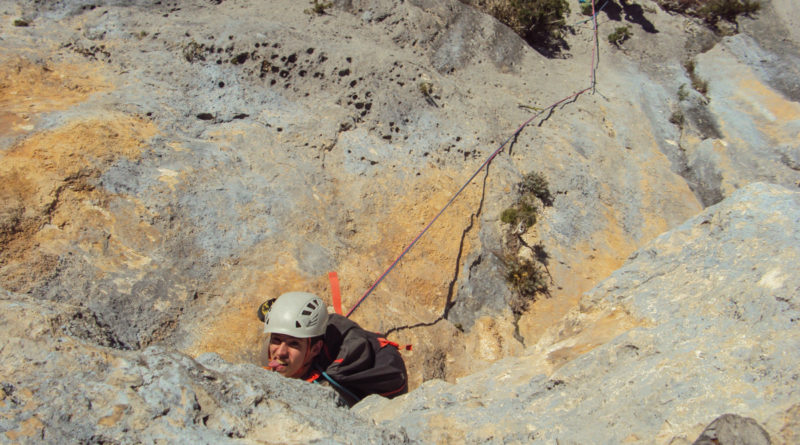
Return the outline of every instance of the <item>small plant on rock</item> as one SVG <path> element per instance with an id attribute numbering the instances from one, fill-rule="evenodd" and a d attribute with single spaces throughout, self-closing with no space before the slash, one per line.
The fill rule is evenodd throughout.
<path id="1" fill-rule="evenodd" d="M 466 3 L 474 4 L 511 28 L 516 33 L 531 43 L 547 46 L 554 39 L 561 39 L 562 31 L 566 26 L 566 16 L 571 12 L 567 0 L 496 0 L 492 1 L 474 0 L 465 0 Z"/>
<path id="2" fill-rule="evenodd" d="M 418 89 L 421 94 L 426 97 L 430 97 L 432 95 L 433 91 L 433 85 L 429 82 L 428 82 L 423 81 L 418 83 Z"/>
<path id="3" fill-rule="evenodd" d="M 510 287 L 516 292 L 516 297 L 510 302 L 512 311 L 516 315 L 520 315 L 528 309 L 529 304 L 535 300 L 538 294 L 546 294 L 548 290 L 548 284 L 546 274 L 539 263 L 528 259 L 523 259 L 511 258 L 506 261 L 506 271 L 505 278 Z"/>
<path id="4" fill-rule="evenodd" d="M 321 2 L 317 0 L 312 0 L 312 7 L 303 11 L 307 14 L 311 14 L 322 15 L 326 14 L 327 9 L 333 6 L 333 2 Z"/>
<path id="5" fill-rule="evenodd" d="M 699 9 L 699 15 L 711 24 L 715 24 L 721 19 L 734 23 L 739 15 L 751 15 L 759 11 L 761 6 L 760 2 L 751 0 L 711 0 Z"/>
<path id="6" fill-rule="evenodd" d="M 678 110 L 679 111 L 674 111 L 671 115 L 669 119 L 669 122 L 675 125 L 680 128 L 684 128 L 683 127 L 685 120 L 684 113 L 683 115 L 682 111 Z"/>
<path id="7" fill-rule="evenodd" d="M 501 222 L 515 226 L 522 224 L 526 228 L 531 227 L 536 223 L 538 211 L 536 207 L 526 202 L 521 202 L 504 210 L 501 214 Z"/>
<path id="8" fill-rule="evenodd" d="M 183 46 L 183 55 L 186 61 L 192 63 L 198 60 L 205 61 L 205 49 L 204 45 L 200 44 L 193 40 Z"/>
<path id="9" fill-rule="evenodd" d="M 749 16 L 758 12 L 761 7 L 761 2 L 756 0 L 655 0 L 662 9 L 700 18 L 710 25 L 711 27 L 716 29 L 719 21 L 724 20 L 731 23 L 736 23 L 738 16 L 742 15 Z"/>
<path id="10" fill-rule="evenodd" d="M 614 32 L 608 35 L 608 41 L 619 48 L 623 42 L 631 38 L 632 34 L 630 30 L 629 26 L 625 25 L 616 28 Z"/>
<path id="11" fill-rule="evenodd" d="M 548 288 L 546 276 L 546 264 L 548 256 L 541 245 L 530 246 L 522 239 L 523 233 L 537 222 L 538 213 L 541 206 L 552 206 L 553 200 L 546 178 L 540 173 L 533 172 L 525 175 L 516 187 L 516 198 L 514 203 L 502 212 L 500 218 L 503 223 L 508 224 L 508 228 L 506 232 L 507 241 L 504 246 L 504 263 L 506 267 L 505 279 L 516 296 L 509 303 L 513 313 L 517 316 L 521 315 L 528 307 L 529 303 L 535 301 L 537 294 L 547 294 Z M 522 258 L 518 255 L 521 245 L 531 249 L 532 259 Z"/>
<path id="12" fill-rule="evenodd" d="M 691 80 L 692 88 L 700 93 L 704 96 L 706 96 L 708 92 L 708 82 L 700 77 L 695 71 L 695 63 L 692 59 L 685 61 L 684 66 Z"/>
<path id="13" fill-rule="evenodd" d="M 549 190 L 549 184 L 545 177 L 541 173 L 533 172 L 525 175 L 518 186 L 519 193 L 523 195 L 530 194 L 539 199 L 546 206 L 552 206 L 553 198 Z"/>
<path id="14" fill-rule="evenodd" d="M 539 173 L 533 172 L 525 175 L 517 186 L 517 198 L 513 205 L 503 211 L 500 218 L 502 222 L 517 227 L 515 231 L 519 232 L 531 227 L 536 223 L 538 213 L 537 200 L 541 201 L 541 205 L 551 206 L 553 199 L 548 188 L 548 183 L 545 177 Z"/>
<path id="15" fill-rule="evenodd" d="M 692 77 L 692 88 L 699 92 L 704 96 L 707 96 L 709 86 L 707 81 L 698 77 Z"/>

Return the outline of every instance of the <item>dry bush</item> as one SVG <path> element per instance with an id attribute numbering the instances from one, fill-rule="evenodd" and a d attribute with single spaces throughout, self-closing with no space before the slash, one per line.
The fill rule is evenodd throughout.
<path id="1" fill-rule="evenodd" d="M 748 16 L 754 14 L 760 10 L 761 5 L 758 0 L 656 0 L 659 5 L 662 9 L 700 18 L 708 23 L 713 25 L 722 20 L 735 23 L 738 16 L 743 15 Z"/>
<path id="2" fill-rule="evenodd" d="M 511 28 L 519 35 L 532 43 L 547 44 L 550 40 L 560 38 L 562 29 L 566 26 L 566 17 L 570 11 L 567 0 L 464 0 L 464 2 L 472 5 L 493 16 Z"/>

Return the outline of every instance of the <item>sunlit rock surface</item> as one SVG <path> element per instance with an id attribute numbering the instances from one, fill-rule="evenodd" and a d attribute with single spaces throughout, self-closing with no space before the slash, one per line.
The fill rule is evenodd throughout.
<path id="1" fill-rule="evenodd" d="M 3 304 L 24 307 L 0 335 L 4 385 L 18 396 L 53 381 L 71 387 L 70 376 L 48 374 L 44 360 L 58 345 L 41 335 L 23 351 L 27 333 L 43 322 L 53 338 L 108 357 L 166 354 L 184 374 L 202 354 L 213 353 L 232 364 L 260 364 L 262 337 L 254 311 L 263 300 L 291 290 L 310 290 L 329 300 L 328 271 L 339 272 L 345 308 L 351 307 L 500 144 L 537 111 L 588 87 L 585 93 L 534 120 L 480 173 L 353 315 L 356 322 L 415 348 L 405 353 L 412 389 L 437 378 L 452 384 L 503 359 L 559 342 L 552 330 L 573 317 L 582 295 L 622 266 L 630 254 L 751 183 L 763 182 L 794 190 L 800 185 L 798 8 L 789 0 L 767 1 L 753 18 L 739 18 L 738 34 L 718 36 L 697 20 L 666 13 L 649 0 L 627 5 L 633 15 L 611 5 L 600 14 L 597 47 L 591 25 L 573 6 L 563 52 L 553 59 L 542 55 L 493 18 L 459 1 L 338 0 L 322 14 L 310 13 L 311 3 L 287 1 L 251 2 L 234 0 L 53 2 L 0 0 L 0 285 Z M 554 200 L 523 235 L 520 251 L 506 252 L 509 228 L 499 220 L 521 178 L 532 171 L 546 176 Z M 509 258 L 531 256 L 526 244 L 545 254 L 549 290 L 519 314 L 512 311 L 516 297 L 504 279 Z M 627 331 L 644 327 L 642 319 L 614 311 L 601 315 L 576 345 L 546 352 L 549 367 L 565 366 Z M 48 421 L 22 403 L 1 422 L 7 437 L 48 437 Z M 605 37 L 620 25 L 629 25 L 634 36 L 617 49 Z M 709 88 L 705 94 L 693 89 L 687 60 Z M 114 413 L 109 397 L 92 398 L 93 409 Z M 594 89 L 590 61 L 599 54 Z M 77 353 L 59 358 L 64 364 L 76 359 Z M 23 352 L 40 358 L 18 361 Z M 331 431 L 309 427 L 330 438 Z"/>
<path id="2" fill-rule="evenodd" d="M 621 443 L 692 443 L 712 420 L 728 411 L 754 419 L 767 430 L 774 443 L 792 443 L 798 439 L 798 393 L 800 337 L 800 278 L 794 266 L 800 257 L 800 192 L 773 185 L 753 184 L 638 250 L 623 266 L 581 299 L 580 305 L 549 330 L 542 340 L 519 357 L 504 359 L 453 384 L 432 380 L 410 394 L 391 401 L 377 397 L 360 402 L 355 411 L 386 426 L 404 427 L 412 438 L 430 442 Z"/>

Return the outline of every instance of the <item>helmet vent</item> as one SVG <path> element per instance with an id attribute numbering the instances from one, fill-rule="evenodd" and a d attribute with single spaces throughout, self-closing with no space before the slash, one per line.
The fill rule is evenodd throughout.
<path id="1" fill-rule="evenodd" d="M 300 321 L 295 321 L 295 324 L 297 328 L 301 328 L 302 327 L 300 323 L 298 322 Z"/>
<path id="2" fill-rule="evenodd" d="M 301 312 L 302 315 L 308 316 L 312 314 L 313 312 L 309 310 L 306 309 Z"/>

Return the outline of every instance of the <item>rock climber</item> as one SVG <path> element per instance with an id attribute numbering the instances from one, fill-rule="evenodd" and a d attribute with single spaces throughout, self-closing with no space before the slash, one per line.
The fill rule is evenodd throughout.
<path id="1" fill-rule="evenodd" d="M 264 332 L 270 336 L 267 342 L 267 368 L 288 377 L 302 379 L 311 382 L 327 382 L 339 393 L 347 404 L 351 405 L 371 394 L 393 397 L 408 392 L 407 374 L 403 358 L 399 352 L 400 346 L 379 334 L 362 329 L 358 324 L 339 314 L 329 314 L 325 303 L 316 295 L 305 292 L 290 292 L 282 295 L 273 302 L 265 302 L 259 309 L 259 318 L 264 320 Z"/>
<path id="2" fill-rule="evenodd" d="M 275 371 L 286 377 L 307 379 L 311 377 L 312 363 L 322 350 L 328 318 L 328 313 L 325 303 L 319 298 L 313 294 L 302 292 L 291 292 L 282 295 L 273 303 L 265 317 L 265 323 L 264 332 L 269 334 L 268 347 L 268 363 L 267 368 Z"/>

